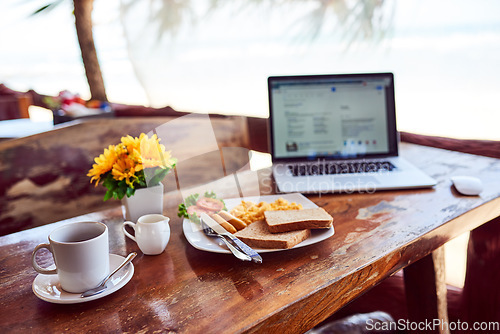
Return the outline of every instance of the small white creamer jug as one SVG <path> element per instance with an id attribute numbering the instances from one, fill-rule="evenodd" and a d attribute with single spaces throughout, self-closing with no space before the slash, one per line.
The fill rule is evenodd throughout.
<path id="1" fill-rule="evenodd" d="M 136 223 L 129 221 L 124 221 L 122 228 L 125 235 L 136 242 L 143 253 L 147 255 L 157 255 L 162 253 L 166 247 L 170 238 L 169 218 L 159 214 L 148 214 L 140 217 Z M 125 227 L 127 225 L 133 228 L 135 233 L 135 237 L 126 231 Z"/>

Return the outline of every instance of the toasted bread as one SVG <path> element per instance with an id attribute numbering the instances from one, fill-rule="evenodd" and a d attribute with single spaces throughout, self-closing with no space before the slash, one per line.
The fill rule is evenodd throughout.
<path id="1" fill-rule="evenodd" d="M 310 230 L 303 230 L 281 233 L 270 233 L 268 229 L 267 224 L 263 221 L 256 221 L 237 233 L 233 234 L 251 247 L 260 248 L 288 249 L 307 239 L 310 235 Z"/>
<path id="2" fill-rule="evenodd" d="M 314 208 L 312 209 L 277 211 L 266 211 L 264 214 L 268 228 L 271 233 L 278 233 L 299 230 L 308 229 L 331 228 L 333 221 L 333 217 L 321 208 Z"/>

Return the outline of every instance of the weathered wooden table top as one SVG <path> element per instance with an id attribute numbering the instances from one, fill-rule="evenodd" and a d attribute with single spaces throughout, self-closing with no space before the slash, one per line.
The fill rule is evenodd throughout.
<path id="1" fill-rule="evenodd" d="M 193 248 L 182 233 L 182 220 L 175 215 L 181 196 L 179 192 L 168 192 L 165 197 L 165 214 L 171 217 L 171 239 L 164 254 L 156 256 L 143 256 L 134 242 L 125 238 L 121 229 L 121 208 L 116 208 L 0 237 L 0 325 L 3 331 L 71 332 L 76 330 L 100 332 L 153 332 L 218 333 L 256 332 L 271 333 L 303 333 L 388 276 L 425 256 L 451 239 L 500 215 L 500 160 L 476 156 L 401 143 L 401 154 L 439 181 L 433 189 L 387 191 L 370 194 L 333 194 L 307 197 L 334 216 L 335 235 L 317 244 L 293 250 L 262 254 L 263 264 L 241 262 L 230 255 L 205 252 Z M 134 250 L 140 254 L 134 261 L 135 272 L 130 282 L 119 291 L 100 299 L 82 304 L 66 305 L 52 304 L 38 299 L 31 290 L 31 285 L 37 274 L 31 267 L 30 256 L 36 244 L 47 241 L 47 236 L 57 225 L 78 220 L 95 220 L 105 222 L 110 229 L 110 248 L 112 253 L 124 256 Z M 452 175 L 475 175 L 481 178 L 486 188 L 479 196 L 462 196 L 450 185 Z M 257 172 L 261 185 L 270 185 L 268 169 Z M 51 255 L 45 254 L 48 263 Z"/>

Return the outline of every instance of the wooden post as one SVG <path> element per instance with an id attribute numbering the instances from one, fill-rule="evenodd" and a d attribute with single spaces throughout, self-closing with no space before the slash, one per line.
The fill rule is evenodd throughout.
<path id="1" fill-rule="evenodd" d="M 32 103 L 30 96 L 26 94 L 24 94 L 18 97 L 18 102 L 19 108 L 20 118 L 29 118 L 29 107 Z"/>
<path id="2" fill-rule="evenodd" d="M 408 332 L 423 333 L 436 333 L 445 334 L 450 333 L 448 326 L 449 322 L 448 318 L 446 293 L 447 293 L 445 278 L 444 247 L 442 246 L 430 254 L 404 269 L 405 288 L 408 312 L 409 322 L 413 326 L 420 326 L 414 330 L 408 330 Z"/>
<path id="3" fill-rule="evenodd" d="M 464 284 L 462 306 L 465 319 L 470 325 L 475 322 L 491 323 L 496 322 L 498 327 L 498 322 L 500 318 L 500 291 L 498 287 L 500 280 L 500 270 L 498 264 L 498 260 L 500 256 L 500 216 L 472 231 L 471 231 L 468 250 L 466 279 Z M 498 333 L 499 327 L 487 330 L 493 332 Z"/>

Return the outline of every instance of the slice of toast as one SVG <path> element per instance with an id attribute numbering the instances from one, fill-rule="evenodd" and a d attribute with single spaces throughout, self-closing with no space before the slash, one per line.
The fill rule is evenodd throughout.
<path id="1" fill-rule="evenodd" d="M 311 209 L 294 210 L 272 211 L 265 211 L 264 214 L 268 228 L 271 233 L 276 233 L 307 229 L 331 228 L 333 221 L 333 217 L 321 208 L 313 208 Z"/>
<path id="2" fill-rule="evenodd" d="M 234 234 L 237 237 L 251 247 L 260 248 L 286 249 L 291 248 L 306 239 L 310 236 L 310 230 L 303 230 L 281 233 L 270 233 L 268 229 L 267 224 L 263 221 L 257 221 Z"/>

